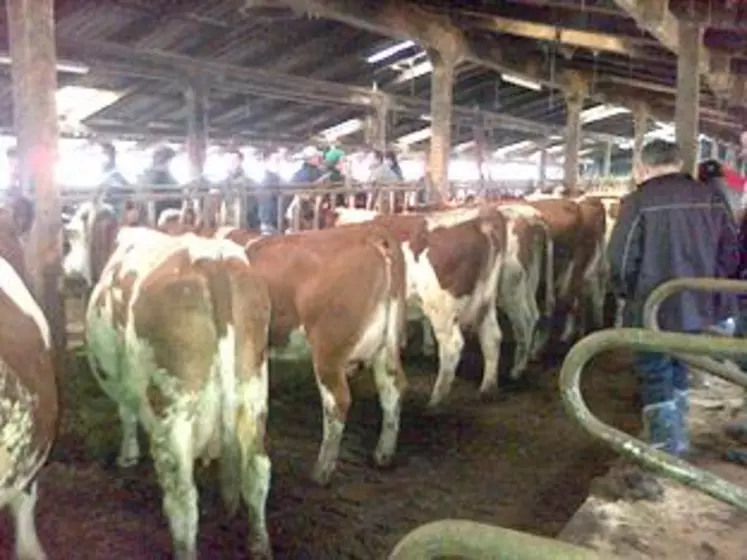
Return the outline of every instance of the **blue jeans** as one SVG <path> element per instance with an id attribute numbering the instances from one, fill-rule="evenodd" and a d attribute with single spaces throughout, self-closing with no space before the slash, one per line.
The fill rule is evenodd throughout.
<path id="1" fill-rule="evenodd" d="M 635 364 L 639 379 L 640 393 L 643 407 L 675 400 L 675 391 L 687 391 L 689 387 L 687 369 L 684 363 L 670 355 L 656 352 L 638 352 L 635 357 Z"/>

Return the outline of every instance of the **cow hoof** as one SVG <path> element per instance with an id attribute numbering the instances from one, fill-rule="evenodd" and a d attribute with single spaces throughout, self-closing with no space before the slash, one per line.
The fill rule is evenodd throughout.
<path id="1" fill-rule="evenodd" d="M 268 542 L 256 542 L 250 544 L 249 549 L 251 556 L 252 560 L 272 560 L 273 554 L 270 546 Z"/>
<path id="2" fill-rule="evenodd" d="M 376 452 L 373 457 L 375 467 L 379 469 L 388 470 L 394 468 L 394 452 Z"/>
<path id="3" fill-rule="evenodd" d="M 136 457 L 124 457 L 118 456 L 116 460 L 116 464 L 119 468 L 124 469 L 128 469 L 137 466 L 139 459 Z"/>
<path id="4" fill-rule="evenodd" d="M 325 487 L 328 486 L 333 472 L 334 472 L 334 468 L 323 468 L 317 464 L 312 472 L 311 477 L 312 482 L 321 487 Z"/>

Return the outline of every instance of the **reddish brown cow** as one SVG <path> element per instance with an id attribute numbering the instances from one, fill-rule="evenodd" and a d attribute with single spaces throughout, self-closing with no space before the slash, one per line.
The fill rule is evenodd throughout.
<path id="1" fill-rule="evenodd" d="M 496 313 L 496 294 L 506 251 L 506 225 L 504 217 L 494 209 L 474 207 L 430 214 L 380 215 L 371 211 L 350 209 L 338 211 L 338 223 L 352 223 L 372 220 L 393 232 L 401 244 L 406 259 L 408 286 L 407 293 L 412 312 L 421 311 L 430 324 L 438 344 L 439 356 L 439 373 L 431 395 L 430 406 L 437 406 L 450 391 L 464 344 L 462 329 L 473 331 L 478 335 L 484 358 L 483 380 L 480 389 L 481 393 L 488 393 L 497 387 L 500 344 L 502 336 Z"/>
<path id="2" fill-rule="evenodd" d="M 18 210 L 26 210 L 30 207 L 26 202 L 11 205 L 11 209 L 0 208 L 0 508 L 10 507 L 15 523 L 15 554 L 17 558 L 42 560 L 45 555 L 37 536 L 35 525 L 35 506 L 37 498 L 37 474 L 46 461 L 56 433 L 58 418 L 58 401 L 57 386 L 52 358 L 50 329 L 44 315 L 29 291 L 25 276 L 26 272 L 19 237 L 30 225 L 30 214 L 19 215 Z"/>
<path id="3" fill-rule="evenodd" d="M 176 559 L 194 559 L 198 525 L 198 496 L 193 477 L 193 462 L 199 457 L 206 461 L 220 458 L 222 495 L 231 512 L 235 511 L 242 496 L 250 512 L 252 557 L 271 557 L 265 518 L 265 505 L 270 485 L 270 462 L 264 446 L 268 393 L 267 352 L 270 302 L 266 287 L 250 267 L 242 248 L 229 241 L 200 238 L 194 235 L 170 236 L 148 228 L 127 228 L 117 231 L 116 219 L 110 211 L 90 204 L 81 206 L 69 225 L 71 249 L 63 265 L 67 275 L 78 274 L 94 285 L 86 314 L 86 344 L 91 370 L 103 390 L 117 403 L 123 432 L 118 464 L 124 468 L 137 463 L 140 453 L 137 435 L 138 420 L 149 436 L 151 454 L 164 495 L 163 504 L 171 529 Z"/>
<path id="4" fill-rule="evenodd" d="M 310 353 L 322 401 L 324 417 L 323 439 L 312 477 L 319 484 L 327 483 L 335 468 L 351 399 L 347 376 L 355 364 L 372 364 L 383 413 L 381 434 L 374 457 L 379 466 L 389 465 L 395 452 L 399 427 L 402 396 L 407 384 L 399 356 L 405 316 L 405 284 L 403 255 L 395 238 L 385 229 L 367 226 L 358 226 L 342 229 L 304 232 L 285 236 L 261 237 L 247 243 L 246 252 L 254 270 L 263 277 L 269 287 L 273 310 L 270 339 L 278 358 L 299 359 Z"/>

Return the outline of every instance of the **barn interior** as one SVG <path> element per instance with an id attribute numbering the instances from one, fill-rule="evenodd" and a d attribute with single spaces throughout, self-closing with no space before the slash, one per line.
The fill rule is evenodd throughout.
<path id="1" fill-rule="evenodd" d="M 129 142 L 136 151 L 171 142 L 183 147 L 189 181 L 201 180 L 210 152 L 236 146 L 280 150 L 292 156 L 308 144 L 333 143 L 350 152 L 389 148 L 420 162 L 433 190 L 448 196 L 455 166 L 475 167 L 463 175 L 473 182 L 489 164 L 503 168 L 497 184 L 526 168 L 532 183 L 541 186 L 552 179 L 574 186 L 616 177 L 626 182 L 645 142 L 653 137 L 677 141 L 691 170 L 702 158 L 716 158 L 745 173 L 747 154 L 738 143 L 747 123 L 747 4 L 732 0 L 509 0 L 503 2 L 423 0 L 356 2 L 345 0 L 38 0 L 5 0 L 0 15 L 0 133 L 19 148 L 23 185 L 34 196 L 42 223 L 32 232 L 32 268 L 39 297 L 61 348 L 80 344 L 81 304 L 61 301 L 58 290 L 61 255 L 56 243 L 65 191 L 46 162 L 56 161 L 66 140 L 85 147 L 105 141 Z M 338 478 L 331 488 L 315 488 L 307 480 L 319 437 L 320 411 L 310 367 L 275 367 L 269 437 L 275 472 L 268 514 L 277 558 L 375 558 L 385 556 L 404 534 L 424 523 L 449 516 L 470 519 L 555 538 L 586 499 L 592 479 L 605 473 L 618 455 L 567 416 L 557 389 L 558 369 L 567 348 L 559 348 L 552 360 L 534 366 L 523 385 L 507 384 L 496 402 L 477 403 L 474 388 L 479 360 L 471 355 L 462 360 L 458 383 L 447 409 L 434 416 L 425 414 L 425 396 L 433 379 L 433 362 L 409 360 L 412 394 L 404 409 L 400 463 L 391 471 L 377 471 L 368 463 L 380 413 L 371 380 L 354 381 L 355 403 Z M 65 351 L 64 397 L 67 404 L 59 441 L 44 481 L 38 510 L 40 533 L 51 551 L 77 550 L 80 558 L 144 558 L 169 555 L 171 544 L 157 483 L 148 462 L 123 475 L 112 463 L 119 442 L 116 412 L 74 352 Z M 610 353 L 593 363 L 583 389 L 592 409 L 601 419 L 632 434 L 641 429 L 628 353 Z M 243 557 L 246 522 L 224 520 L 213 472 L 199 472 L 203 500 L 199 547 L 202 557 Z M 11 540 L 12 528 L 0 523 L 0 545 Z M 81 171 L 73 164 L 69 188 Z"/>

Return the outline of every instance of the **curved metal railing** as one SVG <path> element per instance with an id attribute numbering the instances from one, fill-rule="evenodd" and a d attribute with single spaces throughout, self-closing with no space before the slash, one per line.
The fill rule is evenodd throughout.
<path id="1" fill-rule="evenodd" d="M 580 387 L 581 373 L 592 358 L 603 352 L 624 347 L 636 350 L 662 352 L 677 355 L 716 355 L 724 357 L 747 357 L 747 341 L 717 336 L 659 332 L 635 328 L 606 329 L 585 337 L 570 350 L 564 361 L 560 375 L 560 388 L 565 409 L 590 434 L 606 442 L 620 454 L 650 469 L 685 485 L 693 487 L 717 499 L 747 511 L 747 490 L 673 456 L 654 449 L 644 442 L 602 422 L 594 416 L 584 402 Z M 747 385 L 712 369 L 712 374 L 747 387 Z"/>
<path id="2" fill-rule="evenodd" d="M 747 357 L 747 341 L 719 336 L 660 332 L 656 318 L 661 303 L 672 294 L 686 289 L 735 293 L 747 292 L 747 282 L 705 278 L 695 279 L 678 279 L 665 283 L 652 293 L 644 309 L 644 319 L 647 329 L 609 329 L 589 335 L 572 347 L 562 365 L 559 383 L 565 410 L 590 434 L 606 442 L 620 454 L 655 472 L 698 490 L 740 509 L 747 510 L 747 490 L 722 478 L 680 459 L 650 447 L 647 443 L 600 421 L 585 404 L 580 387 L 581 375 L 588 363 L 597 355 L 609 350 L 623 348 L 670 353 L 697 367 L 747 389 L 747 375 L 733 365 L 721 363 L 705 355 L 714 355 L 724 358 Z M 500 527 L 459 520 L 443 520 L 421 526 L 404 537 L 395 547 L 389 560 L 429 560 L 441 557 L 450 557 L 531 560 L 568 559 L 581 560 L 602 558 L 597 552 L 558 541 L 521 533 Z"/>
<path id="3" fill-rule="evenodd" d="M 661 331 L 658 321 L 659 310 L 664 301 L 676 293 L 686 290 L 706 291 L 737 294 L 742 293 L 747 294 L 747 281 L 732 280 L 712 278 L 679 278 L 664 283 L 659 286 L 651 293 L 644 306 L 643 315 L 644 326 L 654 331 Z M 747 387 L 747 374 L 732 362 L 723 363 L 709 357 L 692 355 L 687 353 L 679 354 L 678 352 L 677 357 L 691 366 L 708 372 L 725 379 L 735 384 Z M 747 346 L 747 340 L 742 342 Z"/>
<path id="4" fill-rule="evenodd" d="M 601 556 L 595 551 L 548 538 L 541 537 L 504 528 L 475 522 L 449 519 L 426 524 L 416 529 L 399 541 L 390 555 L 388 560 L 429 560 L 437 558 L 455 558 L 502 560 L 601 560 Z M 615 560 L 614 556 L 604 555 L 605 560 Z"/>

